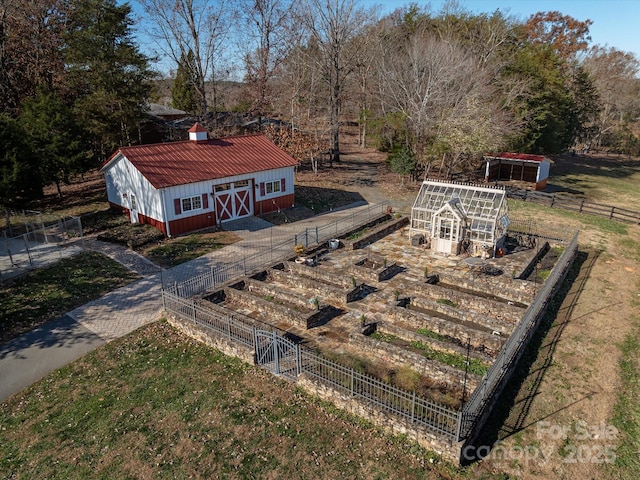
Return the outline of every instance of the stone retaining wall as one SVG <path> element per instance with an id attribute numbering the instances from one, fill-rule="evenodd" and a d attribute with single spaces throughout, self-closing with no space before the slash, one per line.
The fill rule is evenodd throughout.
<path id="1" fill-rule="evenodd" d="M 307 329 L 309 325 L 309 318 L 314 315 L 317 311 L 306 309 L 294 310 L 286 306 L 265 300 L 249 292 L 227 287 L 224 289 L 227 301 L 250 307 L 254 310 L 259 312 L 264 316 L 264 320 L 271 324 L 276 324 L 280 322 L 284 322 Z"/>
<path id="2" fill-rule="evenodd" d="M 360 259 L 351 266 L 349 272 L 353 277 L 365 279 L 365 282 L 380 282 L 391 278 L 398 268 L 393 262 L 387 262 L 382 256 L 370 254 Z"/>
<path id="3" fill-rule="evenodd" d="M 283 270 L 273 269 L 275 271 L 289 272 L 298 276 L 314 280 L 319 278 L 323 279 L 326 283 L 345 288 L 353 288 L 353 281 L 349 272 L 337 271 L 334 268 L 321 265 L 311 267 L 287 261 L 283 263 Z"/>
<path id="4" fill-rule="evenodd" d="M 425 448 L 435 452 L 453 463 L 459 464 L 461 444 L 456 442 L 446 440 L 441 436 L 422 426 L 414 424 L 408 419 L 404 419 L 393 416 L 381 410 L 374 404 L 363 399 L 339 391 L 319 382 L 315 382 L 303 372 L 298 378 L 298 385 L 309 393 L 333 404 L 337 407 L 352 414 L 370 421 L 390 433 L 404 435 L 409 439 L 415 441 Z"/>
<path id="5" fill-rule="evenodd" d="M 420 297 L 411 297 L 410 305 L 423 309 L 439 313 L 465 322 L 469 322 L 478 325 L 507 336 L 512 333 L 520 319 L 505 318 L 497 312 L 493 315 L 482 315 L 472 311 L 464 310 L 465 305 L 451 306 L 443 303 L 439 303 L 435 300 L 424 299 Z"/>
<path id="6" fill-rule="evenodd" d="M 535 293 L 535 285 L 530 282 L 511 278 L 510 272 L 509 277 L 501 278 L 502 276 L 493 277 L 485 275 L 473 278 L 467 273 L 456 274 L 438 272 L 439 283 L 456 286 L 471 292 L 478 292 L 485 295 L 492 295 L 503 299 L 506 301 L 512 301 L 528 306 L 534 297 Z"/>
<path id="7" fill-rule="evenodd" d="M 411 369 L 423 376 L 431 379 L 437 384 L 444 385 L 453 390 L 462 389 L 465 382 L 465 372 L 433 360 L 427 358 L 420 354 L 409 351 L 397 346 L 368 337 L 359 333 L 350 333 L 349 338 L 349 344 L 385 363 L 393 364 L 400 367 L 410 365 Z M 481 378 L 475 374 L 467 373 L 467 391 L 471 392 L 477 388 Z"/>
<path id="8" fill-rule="evenodd" d="M 460 355 L 466 358 L 467 354 L 467 348 L 458 344 L 432 338 L 401 327 L 399 327 L 387 322 L 382 322 L 376 326 L 376 331 L 385 334 L 390 334 L 409 342 L 422 342 L 435 350 Z M 471 348 L 469 351 L 469 356 L 483 362 L 490 366 L 493 362 L 494 358 L 487 354 Z"/>
<path id="9" fill-rule="evenodd" d="M 338 305 L 345 305 L 348 301 L 349 289 L 331 284 L 327 283 L 324 279 L 316 278 L 311 278 L 276 269 L 271 269 L 268 274 L 274 281 L 285 285 L 289 287 L 298 287 L 315 292 L 320 298 L 330 303 Z"/>
<path id="10" fill-rule="evenodd" d="M 429 299 L 434 301 L 441 300 L 447 300 L 457 305 L 466 311 L 475 313 L 482 316 L 487 316 L 506 321 L 508 325 L 513 325 L 519 322 L 525 311 L 523 308 L 494 300 L 476 296 L 456 290 L 437 285 L 427 284 L 426 283 L 417 287 L 413 286 L 407 287 L 406 285 L 399 287 L 401 293 L 405 293 L 413 298 Z"/>
<path id="11" fill-rule="evenodd" d="M 487 349 L 491 352 L 498 352 L 506 340 L 506 337 L 493 335 L 487 331 L 478 330 L 447 320 L 427 315 L 421 312 L 412 311 L 401 307 L 390 307 L 387 311 L 388 320 L 395 322 L 406 323 L 416 328 L 426 328 L 439 334 L 457 338 L 464 342 L 469 339 L 471 345 L 475 348 L 481 350 Z"/>
<path id="12" fill-rule="evenodd" d="M 167 315 L 167 320 L 169 324 L 177 328 L 190 337 L 202 342 L 222 352 L 226 355 L 236 357 L 247 363 L 255 364 L 255 353 L 253 349 L 227 339 L 223 336 L 210 329 L 188 320 L 172 315 Z"/>
<path id="13" fill-rule="evenodd" d="M 255 296 L 261 297 L 269 302 L 269 300 L 263 297 L 269 297 L 276 301 L 282 301 L 297 306 L 299 310 L 304 316 L 304 311 L 310 310 L 313 306 L 310 300 L 317 297 L 311 294 L 311 292 L 316 293 L 314 289 L 308 293 L 308 296 L 294 295 L 276 283 L 263 282 L 255 279 L 246 279 L 245 282 L 246 287 L 245 292 L 247 291 Z"/>
<path id="14" fill-rule="evenodd" d="M 410 220 L 409 217 L 403 217 L 391 220 L 373 228 L 361 237 L 355 240 L 341 240 L 347 249 L 355 250 L 363 248 L 376 241 L 408 225 Z M 390 214 L 387 218 L 391 218 Z"/>

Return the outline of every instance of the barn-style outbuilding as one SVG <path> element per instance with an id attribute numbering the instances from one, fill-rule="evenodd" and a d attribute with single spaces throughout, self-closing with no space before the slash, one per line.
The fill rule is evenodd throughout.
<path id="1" fill-rule="evenodd" d="M 507 201 L 504 188 L 452 183 L 435 180 L 425 180 L 422 185 L 411 210 L 410 237 L 414 244 L 424 242 L 435 252 L 454 255 L 465 253 L 476 256 L 491 256 L 503 245 L 509 221 Z"/>
<path id="2" fill-rule="evenodd" d="M 514 180 L 534 184 L 536 190 L 544 190 L 547 185 L 551 163 L 553 163 L 548 157 L 541 155 L 518 153 L 501 153 L 496 155 L 488 155 L 483 157 L 486 163 L 485 168 L 485 182 L 492 182 L 504 180 L 509 181 Z"/>
<path id="3" fill-rule="evenodd" d="M 196 123 L 189 131 L 189 141 L 123 147 L 119 148 L 101 168 L 105 176 L 108 200 L 112 208 L 122 211 L 130 217 L 132 223 L 146 223 L 154 226 L 169 237 L 205 228 L 250 215 L 265 213 L 294 206 L 294 169 L 298 162 L 261 134 L 209 139 L 207 130 Z"/>

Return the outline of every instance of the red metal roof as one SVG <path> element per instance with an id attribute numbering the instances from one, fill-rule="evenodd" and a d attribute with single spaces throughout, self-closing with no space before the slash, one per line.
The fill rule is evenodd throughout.
<path id="1" fill-rule="evenodd" d="M 203 126 L 196 122 L 188 131 L 189 133 L 196 132 L 208 132 L 208 130 Z"/>
<path id="2" fill-rule="evenodd" d="M 550 160 L 546 157 L 542 155 L 529 154 L 521 153 L 512 153 L 505 152 L 494 155 L 488 155 L 484 158 L 493 159 L 510 159 L 527 161 L 536 162 L 541 162 L 544 160 Z"/>
<path id="3" fill-rule="evenodd" d="M 155 188 L 160 188 L 222 178 L 297 165 L 297 161 L 278 147 L 262 134 L 213 139 L 200 143 L 193 141 L 184 141 L 169 143 L 120 147 L 103 166 L 102 171 L 121 154 L 127 158 Z"/>

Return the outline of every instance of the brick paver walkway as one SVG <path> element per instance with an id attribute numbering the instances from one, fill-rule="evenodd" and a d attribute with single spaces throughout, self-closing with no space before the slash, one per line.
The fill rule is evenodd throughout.
<path id="1" fill-rule="evenodd" d="M 242 237 L 241 241 L 170 269 L 163 271 L 140 255 L 134 252 L 108 243 L 95 241 L 88 242 L 88 248 L 102 252 L 136 272 L 145 278 L 118 289 L 98 299 L 69 312 L 69 316 L 88 329 L 107 341 L 123 336 L 144 325 L 160 318 L 162 312 L 161 287 L 163 280 L 166 284 L 176 281 L 181 281 L 208 270 L 217 264 L 230 262 L 259 251 L 268 242 L 278 243 L 290 238 L 308 228 L 328 224 L 351 215 L 370 206 L 359 204 L 290 224 L 274 226 L 257 217 L 250 217 L 226 224 L 225 228 L 234 231 Z"/>

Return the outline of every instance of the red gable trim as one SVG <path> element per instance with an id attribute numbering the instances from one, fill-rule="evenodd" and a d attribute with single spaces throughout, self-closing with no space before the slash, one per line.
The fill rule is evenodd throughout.
<path id="1" fill-rule="evenodd" d="M 542 155 L 529 154 L 521 153 L 514 153 L 504 152 L 493 156 L 488 155 L 483 158 L 488 159 L 496 159 L 519 160 L 533 162 L 541 162 L 545 160 L 552 162 L 546 157 Z"/>

